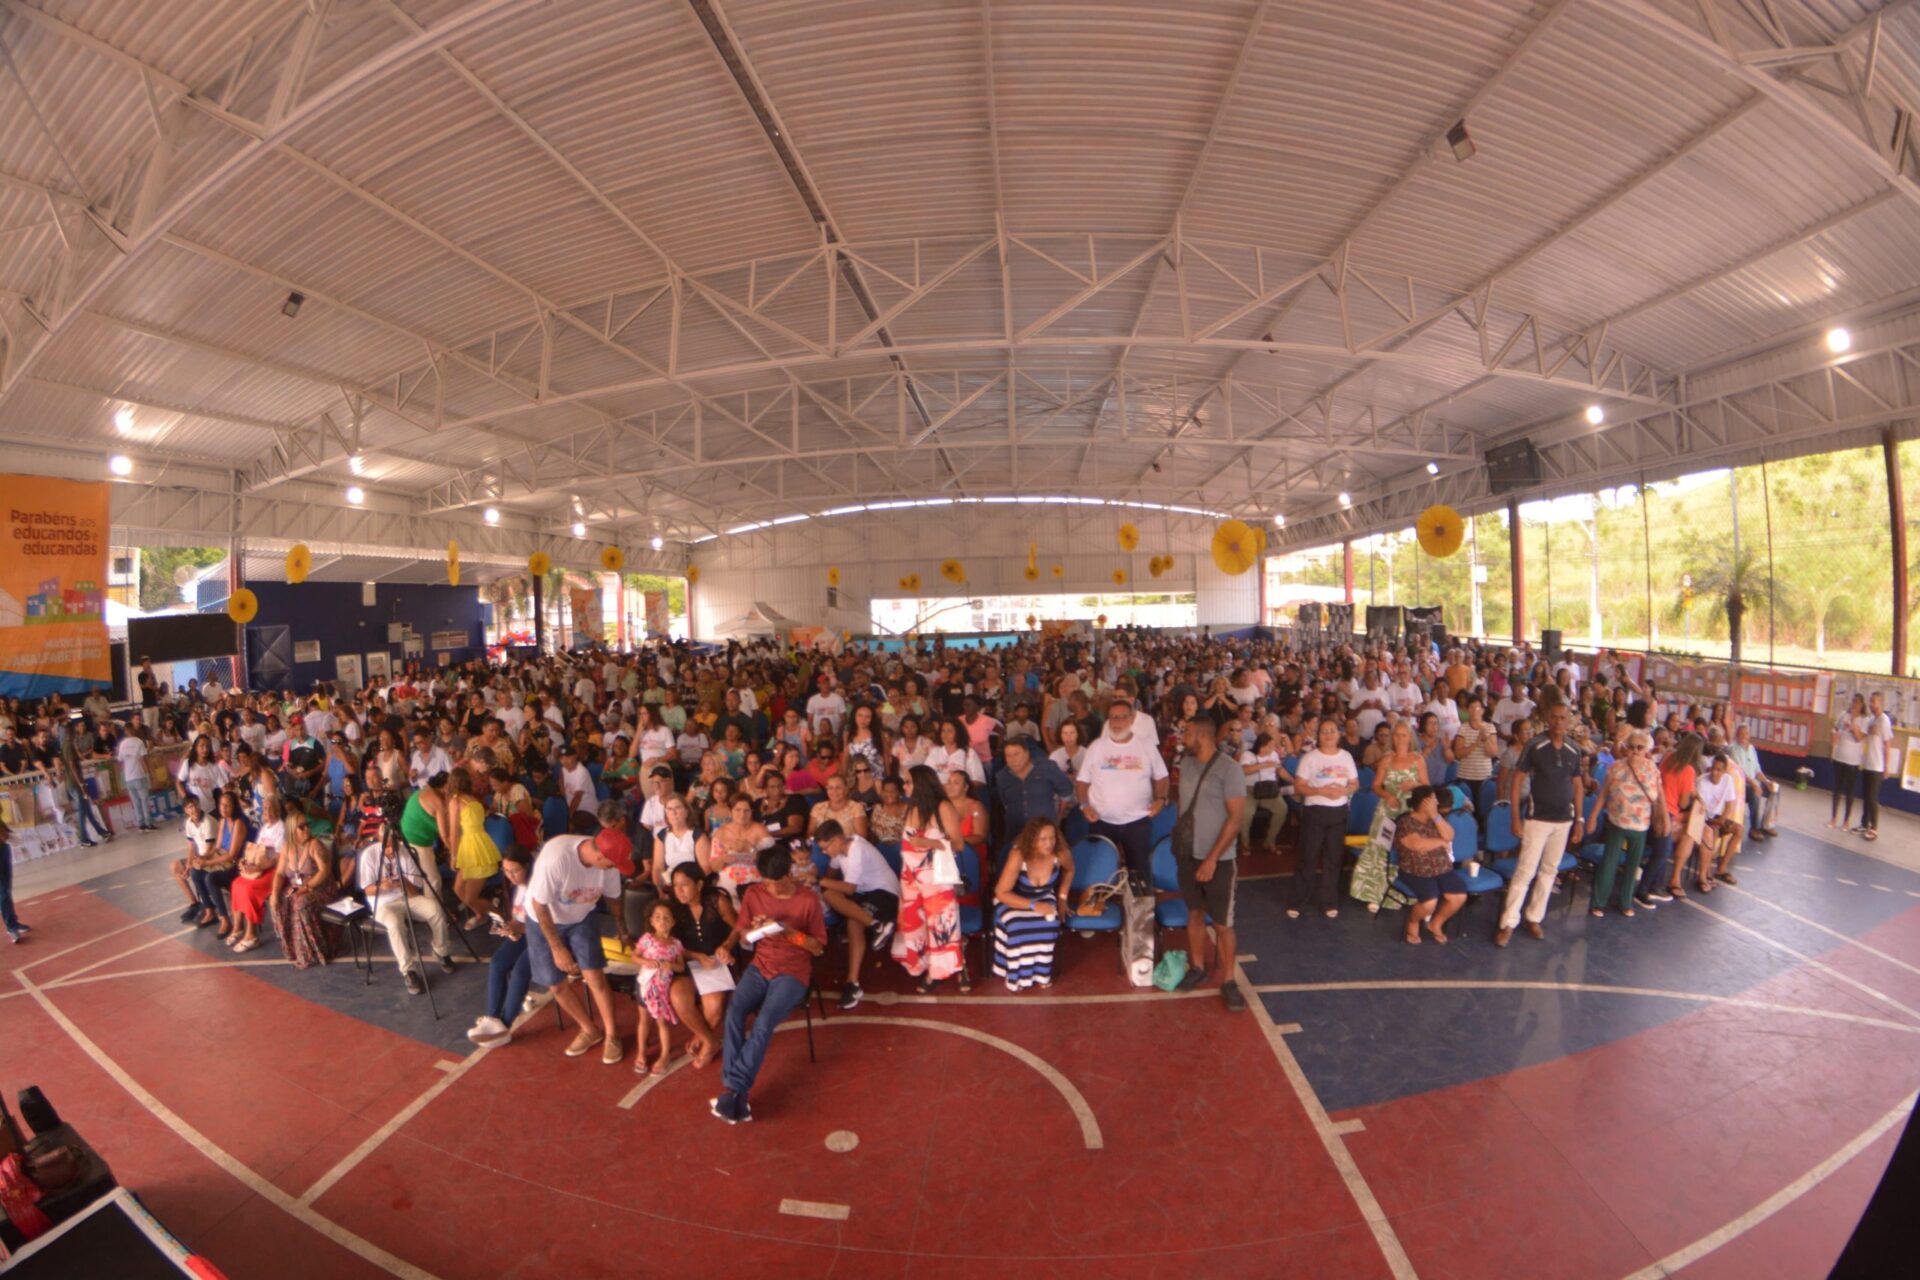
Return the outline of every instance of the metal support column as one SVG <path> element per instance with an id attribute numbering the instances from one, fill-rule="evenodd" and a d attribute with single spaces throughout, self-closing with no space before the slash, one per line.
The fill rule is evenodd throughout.
<path id="1" fill-rule="evenodd" d="M 1899 445 L 1895 429 L 1890 425 L 1883 433 L 1883 447 L 1889 499 L 1890 541 L 1893 577 L 1892 642 L 1892 674 L 1904 675 L 1907 669 L 1909 642 L 1908 613 L 1909 597 L 1909 558 L 1903 484 L 1899 458 Z"/>
<path id="2" fill-rule="evenodd" d="M 1510 557 L 1512 629 L 1514 644 L 1519 644 L 1527 635 L 1526 599 L 1520 506 L 1517 499 L 1510 499 L 1507 508 L 1510 539 Z"/>

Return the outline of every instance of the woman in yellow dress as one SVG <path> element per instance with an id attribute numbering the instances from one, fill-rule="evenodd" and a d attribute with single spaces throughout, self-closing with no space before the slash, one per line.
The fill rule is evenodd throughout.
<path id="1" fill-rule="evenodd" d="M 500 851 L 485 829 L 486 807 L 474 794 L 471 776 L 466 769 L 455 769 L 449 776 L 452 859 L 456 874 L 454 885 L 455 895 L 472 914 L 462 922 L 462 929 L 469 930 L 477 927 L 486 919 L 485 885 L 500 869 L 502 861 Z"/>

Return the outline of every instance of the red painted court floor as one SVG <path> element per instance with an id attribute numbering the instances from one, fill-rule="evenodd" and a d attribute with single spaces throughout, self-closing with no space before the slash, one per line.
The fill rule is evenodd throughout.
<path id="1" fill-rule="evenodd" d="M 1552 913 L 1547 942 L 1492 949 L 1476 906 L 1451 947 L 1401 945 L 1397 919 L 1285 920 L 1282 878 L 1253 879 L 1243 889 L 1245 973 L 1256 1007 L 1234 1016 L 1209 992 L 1182 998 L 1123 986 L 1107 939 L 1068 940 L 1052 992 L 1014 997 L 983 981 L 972 998 L 917 999 L 893 979 L 852 1016 L 831 1008 L 838 967 L 822 965 L 828 1017 L 783 1027 L 754 1094 L 755 1123 L 731 1129 L 706 1114 L 718 1066 L 645 1082 L 625 1063 L 565 1059 L 551 1012 L 534 1015 L 506 1049 L 478 1053 L 459 1036 L 476 1012 L 483 965 L 442 981 L 438 1023 L 384 965 L 371 986 L 347 964 L 296 974 L 268 946 L 240 963 L 181 926 L 157 866 L 20 904 L 36 933 L 0 955 L 0 1085 L 39 1084 L 171 1230 L 234 1277 L 436 1277 L 780 1274 L 842 1277 L 1045 1276 L 1810 1277 L 1826 1275 L 1886 1164 L 1920 1081 L 1920 878 L 1806 841 L 1756 860 L 1740 891 L 1629 923 Z"/>

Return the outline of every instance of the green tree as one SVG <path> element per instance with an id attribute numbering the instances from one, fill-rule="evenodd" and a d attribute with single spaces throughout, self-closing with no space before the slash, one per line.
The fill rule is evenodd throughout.
<path id="1" fill-rule="evenodd" d="M 175 573 L 182 565 L 196 571 L 226 559 L 226 551 L 212 547 L 141 547 L 140 551 L 141 563 L 139 602 L 141 609 L 151 611 L 179 607 L 182 603 L 179 587 L 175 581 Z"/>
<path id="2" fill-rule="evenodd" d="M 1684 572 L 1691 575 L 1691 591 L 1704 602 L 1708 619 L 1724 620 L 1728 632 L 1731 662 L 1737 665 L 1742 661 L 1743 621 L 1750 607 L 1764 603 L 1775 584 L 1764 556 L 1749 543 L 1736 547 L 1731 538 L 1717 541 L 1695 540 L 1687 550 Z M 1669 611 L 1671 619 L 1680 620 L 1688 605 L 1686 587 L 1677 594 Z"/>

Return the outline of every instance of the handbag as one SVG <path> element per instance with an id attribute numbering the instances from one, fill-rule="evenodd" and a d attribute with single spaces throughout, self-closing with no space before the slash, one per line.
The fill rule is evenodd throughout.
<path id="1" fill-rule="evenodd" d="M 1208 774 L 1220 758 L 1220 752 L 1216 751 L 1203 768 L 1194 788 L 1195 803 L 1182 809 L 1178 816 L 1171 835 L 1171 846 L 1177 860 L 1187 860 L 1193 858 L 1195 820 L 1199 796 Z"/>
<path id="2" fill-rule="evenodd" d="M 1257 800 L 1264 800 L 1278 798 L 1281 793 L 1280 785 L 1277 779 L 1255 781 L 1252 791 L 1252 797 Z"/>
<path id="3" fill-rule="evenodd" d="M 930 862 L 932 882 L 944 886 L 961 886 L 964 881 L 957 859 L 950 847 L 943 844 L 934 849 Z"/>

